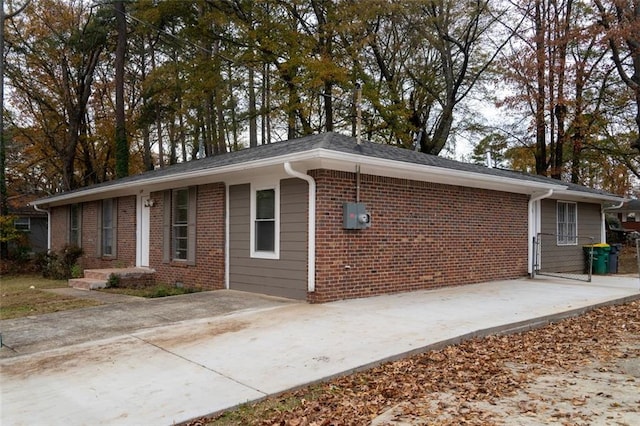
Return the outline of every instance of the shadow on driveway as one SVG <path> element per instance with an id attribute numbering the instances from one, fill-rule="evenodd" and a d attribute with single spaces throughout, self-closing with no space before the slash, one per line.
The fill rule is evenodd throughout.
<path id="1" fill-rule="evenodd" d="M 51 292 L 102 301 L 105 305 L 0 321 L 0 329 L 3 345 L 0 351 L 0 359 L 47 350 L 94 340 L 98 340 L 135 332 L 144 329 L 189 320 L 219 316 L 242 311 L 258 311 L 301 302 L 293 300 L 231 290 L 221 290 L 150 299 L 112 294 L 103 292 L 71 289 L 55 289 Z"/>

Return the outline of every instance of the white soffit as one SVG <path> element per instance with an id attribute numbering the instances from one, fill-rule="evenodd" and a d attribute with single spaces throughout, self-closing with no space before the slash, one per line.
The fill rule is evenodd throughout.
<path id="1" fill-rule="evenodd" d="M 327 169 L 354 172 L 356 165 L 360 165 L 361 173 L 396 178 L 516 193 L 529 194 L 543 190 L 553 189 L 571 196 L 580 196 L 591 199 L 619 201 L 621 199 L 576 191 L 567 191 L 567 187 L 563 185 L 472 172 L 341 152 L 328 149 L 318 148 L 303 152 L 217 167 L 204 168 L 161 176 L 136 179 L 120 183 L 114 182 L 110 184 L 62 194 L 31 203 L 31 205 L 52 206 L 74 202 L 81 202 L 119 196 L 135 195 L 184 186 L 197 185 L 216 182 L 239 183 L 255 180 L 257 175 L 284 173 L 283 164 L 289 161 L 297 170 Z"/>

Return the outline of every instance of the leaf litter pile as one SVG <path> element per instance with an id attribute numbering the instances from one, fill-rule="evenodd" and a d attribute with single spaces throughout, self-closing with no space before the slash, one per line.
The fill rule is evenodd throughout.
<path id="1" fill-rule="evenodd" d="M 386 363 L 372 369 L 286 393 L 209 418 L 194 420 L 190 426 L 240 424 L 296 426 L 311 425 L 452 425 L 531 424 L 550 423 L 566 425 L 607 424 L 640 424 L 640 328 L 640 300 L 621 305 L 604 307 L 533 330 L 509 335 L 497 335 L 474 339 L 400 360 Z M 616 389 L 622 389 L 628 398 L 616 396 Z M 631 370 L 619 372 L 620 366 L 632 366 Z"/>

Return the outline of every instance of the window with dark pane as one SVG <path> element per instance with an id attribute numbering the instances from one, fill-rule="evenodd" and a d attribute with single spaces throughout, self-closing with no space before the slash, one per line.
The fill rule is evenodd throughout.
<path id="1" fill-rule="evenodd" d="M 275 251 L 275 189 L 264 190 L 256 191 L 256 207 L 255 230 L 255 251 Z"/>
<path id="2" fill-rule="evenodd" d="M 102 201 L 102 255 L 109 256 L 114 254 L 113 246 L 114 242 L 113 233 L 114 229 L 113 228 L 114 221 L 113 214 L 114 216 L 113 205 L 113 199 L 107 199 Z"/>
<path id="3" fill-rule="evenodd" d="M 69 243 L 73 245 L 80 246 L 80 208 L 78 204 L 72 204 L 70 208 L 69 227 Z"/>
<path id="4" fill-rule="evenodd" d="M 173 191 L 173 212 L 172 217 L 173 239 L 173 259 L 186 260 L 188 256 L 188 222 L 189 194 L 188 189 L 181 189 Z"/>
<path id="5" fill-rule="evenodd" d="M 30 225 L 30 218 L 28 217 L 19 217 L 15 219 L 14 224 L 14 228 L 21 231 L 25 232 L 29 232 L 31 228 Z"/>

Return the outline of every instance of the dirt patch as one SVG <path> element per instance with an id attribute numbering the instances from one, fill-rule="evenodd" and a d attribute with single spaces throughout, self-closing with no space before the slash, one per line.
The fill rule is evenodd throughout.
<path id="1" fill-rule="evenodd" d="M 640 268 L 637 257 L 636 248 L 632 246 L 623 246 L 618 259 L 618 274 L 636 274 L 640 273 Z"/>
<path id="2" fill-rule="evenodd" d="M 137 337 L 146 342 L 165 349 L 191 345 L 191 343 L 213 338 L 225 334 L 239 331 L 249 326 L 251 322 L 238 320 L 221 320 L 223 321 L 208 322 L 205 324 L 193 324 L 173 327 L 169 330 L 164 330 L 161 335 L 154 331 L 152 335 L 148 335 L 142 334 Z"/>
<path id="3" fill-rule="evenodd" d="M 371 426 L 406 425 L 451 424 L 462 417 L 473 416 L 479 424 L 509 424 L 528 425 L 553 424 L 576 425 L 607 424 L 629 425 L 637 424 L 640 414 L 640 345 L 621 354 L 624 358 L 607 362 L 595 362 L 571 371 L 553 367 L 547 372 L 529 379 L 515 394 L 487 401 L 479 400 L 460 400 L 453 392 L 436 392 L 426 397 L 401 403 L 372 420 Z"/>
<path id="4" fill-rule="evenodd" d="M 58 353 L 48 353 L 32 355 L 25 360 L 23 357 L 8 359 L 2 362 L 2 377 L 24 379 L 34 374 L 44 371 L 51 374 L 59 374 L 72 370 L 78 365 L 96 364 L 98 365 L 107 362 L 111 362 L 116 359 L 118 354 L 128 350 L 122 348 L 131 346 L 139 343 L 133 339 L 114 341 L 97 347 L 88 347 L 84 348 L 76 347 L 69 351 L 63 350 Z"/>

